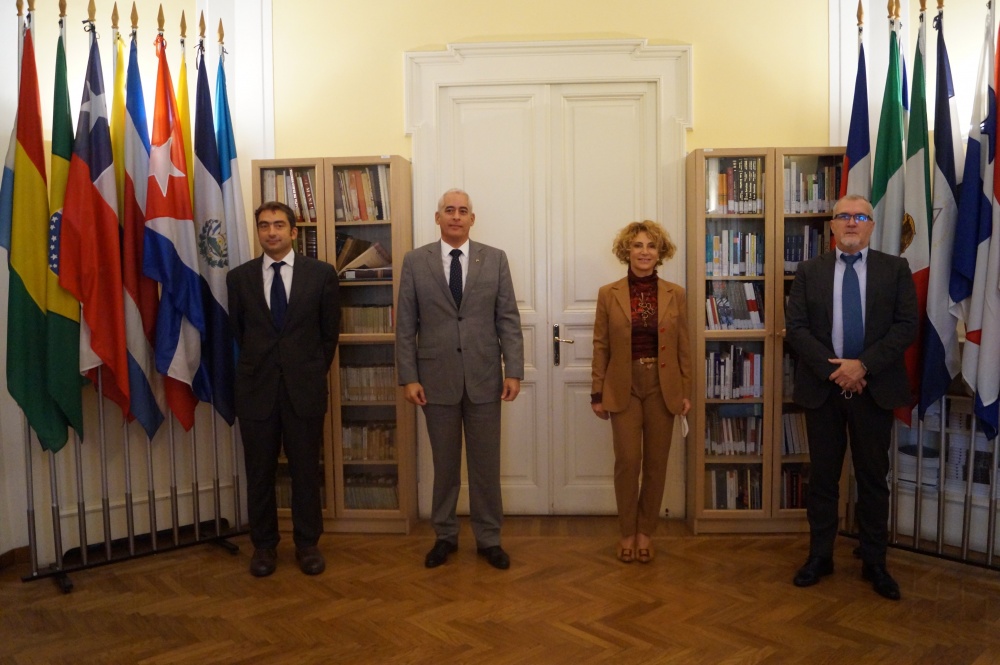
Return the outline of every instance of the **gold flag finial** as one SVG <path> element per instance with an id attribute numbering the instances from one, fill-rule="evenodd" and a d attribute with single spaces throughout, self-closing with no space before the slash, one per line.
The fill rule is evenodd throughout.
<path id="1" fill-rule="evenodd" d="M 186 27 L 187 29 L 185 12 L 182 9 L 182 13 L 180 23 L 180 36 L 182 40 L 186 38 Z"/>
<path id="2" fill-rule="evenodd" d="M 88 20 L 91 24 L 95 23 L 96 17 L 96 5 L 94 0 L 90 0 L 88 4 Z"/>
<path id="3" fill-rule="evenodd" d="M 138 26 L 138 14 L 135 2 L 133 1 L 132 9 L 131 14 L 131 26 L 133 30 L 136 30 Z"/>
<path id="4" fill-rule="evenodd" d="M 28 0 L 28 12 L 30 13 L 34 13 L 35 9 L 34 8 L 34 4 L 35 4 L 34 0 Z"/>
<path id="5" fill-rule="evenodd" d="M 937 7 L 939 11 L 939 12 L 943 10 L 944 6 L 944 0 L 937 0 Z"/>
<path id="6" fill-rule="evenodd" d="M 926 10 L 926 0 L 920 0 L 920 12 L 925 14 Z"/>
<path id="7" fill-rule="evenodd" d="M 864 0 L 859 0 L 858 5 L 857 15 L 858 25 L 859 28 L 863 26 L 864 11 L 862 1 Z"/>
<path id="8" fill-rule="evenodd" d="M 204 11 L 202 11 L 200 15 L 199 24 L 199 37 L 202 41 L 205 38 L 206 26 L 204 15 Z"/>
<path id="9" fill-rule="evenodd" d="M 23 0 L 16 0 L 16 6 L 18 18 L 19 17 L 23 16 Z"/>
<path id="10" fill-rule="evenodd" d="M 158 18 L 157 16 L 158 26 L 158 30 L 161 34 L 163 31 L 165 22 L 163 10 L 162 3 L 159 5 Z"/>
<path id="11" fill-rule="evenodd" d="M 221 17 L 219 21 L 218 32 L 218 42 L 223 45 L 224 42 L 224 36 L 223 23 Z"/>
<path id="12" fill-rule="evenodd" d="M 66 18 L 66 4 L 67 6 L 66 0 L 60 0 L 59 5 L 60 13 L 59 15 L 61 19 Z"/>
<path id="13" fill-rule="evenodd" d="M 894 17 L 897 21 L 900 19 L 900 0 L 894 0 L 894 7 L 893 11 Z"/>
<path id="14" fill-rule="evenodd" d="M 112 30 L 118 30 L 119 15 L 118 11 L 117 2 L 115 2 L 113 6 L 112 17 Z"/>

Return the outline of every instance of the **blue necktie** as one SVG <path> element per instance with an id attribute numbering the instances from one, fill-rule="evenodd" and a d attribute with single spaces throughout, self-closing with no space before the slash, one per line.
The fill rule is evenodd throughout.
<path id="1" fill-rule="evenodd" d="M 288 304 L 287 296 L 281 273 L 281 267 L 286 265 L 284 261 L 273 263 L 274 275 L 271 286 L 270 297 L 270 304 L 272 319 L 276 329 L 280 331 L 283 327 L 286 312 Z"/>
<path id="2" fill-rule="evenodd" d="M 846 263 L 842 285 L 842 299 L 843 349 L 842 358 L 857 359 L 860 355 L 864 348 L 864 324 L 859 279 L 854 266 L 855 262 L 861 258 L 861 253 L 850 255 L 842 253 L 841 257 Z"/>
<path id="3" fill-rule="evenodd" d="M 457 307 L 460 307 L 461 303 L 463 290 L 462 277 L 462 267 L 460 261 L 462 251 L 458 249 L 454 249 L 449 252 L 452 258 L 450 266 L 449 288 Z"/>

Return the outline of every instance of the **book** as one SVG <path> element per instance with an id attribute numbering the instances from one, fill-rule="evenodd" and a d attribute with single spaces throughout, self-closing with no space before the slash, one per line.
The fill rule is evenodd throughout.
<path id="1" fill-rule="evenodd" d="M 313 186 L 312 181 L 312 174 L 309 170 L 300 173 L 302 181 L 304 198 L 309 221 L 313 223 L 317 223 L 317 213 Z"/>
<path id="2" fill-rule="evenodd" d="M 352 236 L 347 236 L 341 249 L 338 253 L 336 260 L 336 266 L 339 272 L 348 266 L 349 263 L 359 256 L 371 245 L 370 241 Z"/>
<path id="3" fill-rule="evenodd" d="M 366 268 L 346 269 L 341 276 L 346 280 L 363 280 L 388 279 L 392 279 L 392 266 L 378 268 Z"/>
<path id="4" fill-rule="evenodd" d="M 387 267 L 392 265 L 392 258 L 388 251 L 377 241 L 368 245 L 361 253 L 350 259 L 342 266 L 338 265 L 338 273 L 342 275 L 348 270 L 367 269 L 375 269 Z"/>

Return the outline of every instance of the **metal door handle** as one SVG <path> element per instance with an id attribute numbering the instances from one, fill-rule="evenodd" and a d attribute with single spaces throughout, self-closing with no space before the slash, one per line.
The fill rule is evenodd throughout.
<path id="1" fill-rule="evenodd" d="M 575 340 L 562 338 L 559 336 L 560 330 L 559 324 L 555 324 L 553 327 L 553 360 L 554 366 L 559 366 L 560 362 L 560 343 L 566 343 L 571 344 L 575 343 Z"/>

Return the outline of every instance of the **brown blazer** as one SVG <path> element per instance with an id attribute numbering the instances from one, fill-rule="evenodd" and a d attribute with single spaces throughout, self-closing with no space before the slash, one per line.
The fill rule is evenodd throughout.
<path id="1" fill-rule="evenodd" d="M 624 278 L 600 288 L 598 295 L 594 331 L 592 375 L 592 393 L 603 393 L 602 404 L 607 412 L 618 412 L 625 409 L 629 400 L 632 382 L 631 316 L 628 281 Z M 658 366 L 659 380 L 665 404 L 670 412 L 677 414 L 682 411 L 682 400 L 691 396 L 692 377 L 685 291 L 678 285 L 659 278 L 657 295 L 658 309 Z"/>

